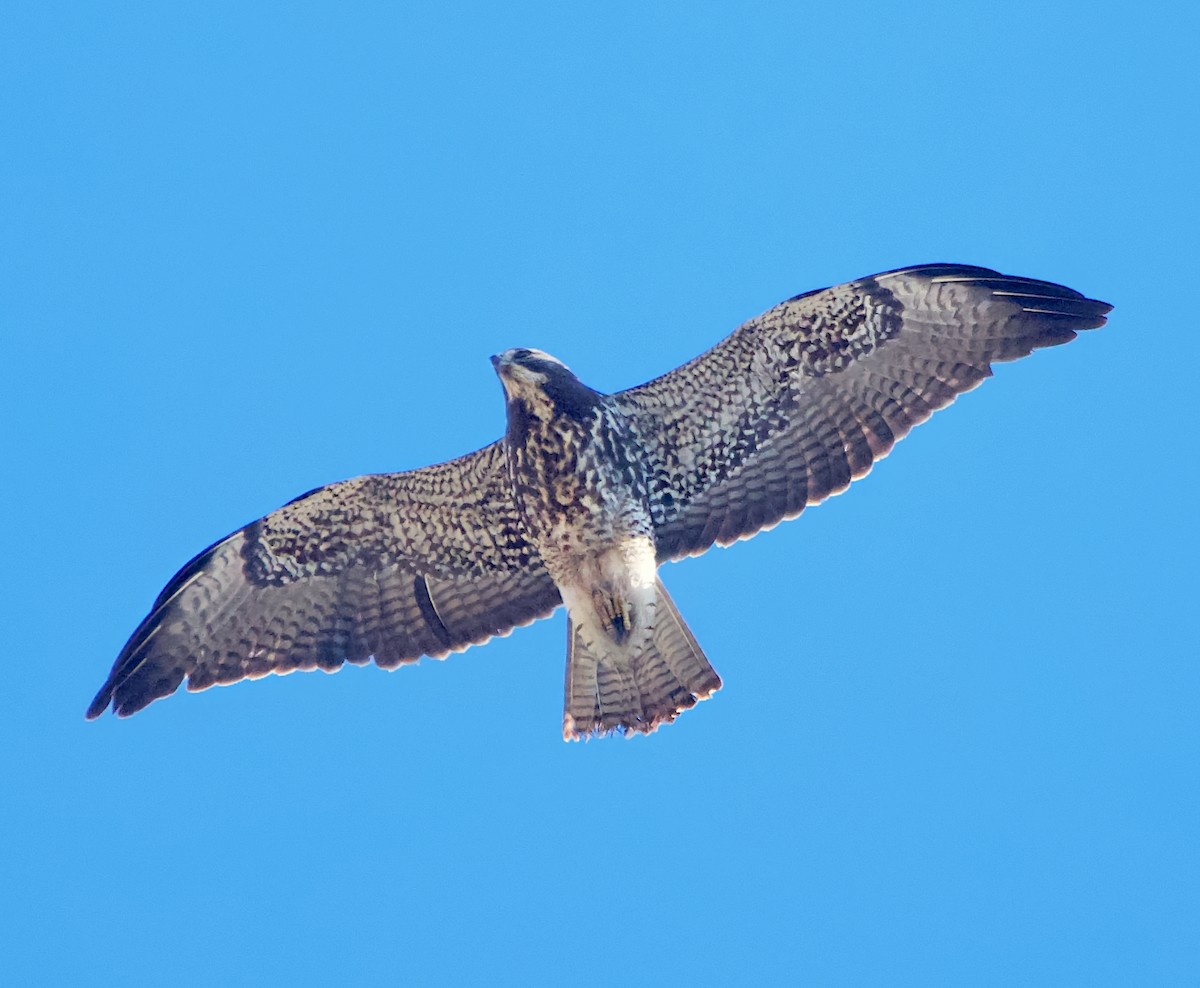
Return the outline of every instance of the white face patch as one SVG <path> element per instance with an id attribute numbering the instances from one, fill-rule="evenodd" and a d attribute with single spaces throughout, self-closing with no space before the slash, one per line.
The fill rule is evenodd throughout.
<path id="1" fill-rule="evenodd" d="M 522 397 L 526 398 L 535 397 L 547 381 L 549 375 L 543 370 L 539 370 L 527 365 L 539 362 L 552 364 L 562 368 L 569 373 L 569 368 L 559 360 L 546 352 L 532 348 L 511 348 L 493 357 L 493 363 L 507 394 L 512 398 Z"/>
<path id="2" fill-rule="evenodd" d="M 517 363 L 501 364 L 500 375 L 502 382 L 514 382 L 524 386 L 536 386 L 546 383 L 547 375 L 542 372 L 533 370 Z"/>

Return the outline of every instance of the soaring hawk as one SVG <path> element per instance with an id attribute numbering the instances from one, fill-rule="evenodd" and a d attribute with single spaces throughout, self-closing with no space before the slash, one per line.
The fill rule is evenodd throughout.
<path id="1" fill-rule="evenodd" d="M 365 476 L 317 489 L 223 539 L 193 559 L 170 581 L 121 652 L 86 716 L 132 714 L 187 682 L 190 691 L 296 669 L 336 671 L 346 661 L 388 668 L 460 651 L 567 606 L 568 639 L 563 738 L 651 732 L 720 688 L 721 682 L 657 576 L 658 565 L 751 536 L 847 488 L 914 427 L 991 374 L 990 365 L 1072 340 L 1077 330 L 1101 327 L 1111 307 L 1062 286 L 963 265 L 939 264 L 897 270 L 794 297 L 749 321 L 708 352 L 646 384 L 608 396 L 586 386 L 562 362 L 536 349 L 512 349 L 492 358 L 506 396 L 507 430 L 502 440 L 455 460 L 410 472 Z"/>

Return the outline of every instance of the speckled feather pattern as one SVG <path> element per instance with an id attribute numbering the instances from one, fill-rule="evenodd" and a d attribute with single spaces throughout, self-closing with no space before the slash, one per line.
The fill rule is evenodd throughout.
<path id="1" fill-rule="evenodd" d="M 1101 326 L 1110 307 L 1055 284 L 1001 275 L 988 269 L 941 265 L 890 272 L 790 299 L 749 321 L 716 347 L 673 372 L 609 398 L 650 457 L 649 482 L 659 561 L 675 559 L 748 537 L 846 489 L 914 427 L 989 375 L 992 362 L 1016 359 L 1037 348 L 1067 342 L 1078 330 Z"/>
<path id="2" fill-rule="evenodd" d="M 448 579 L 483 575 L 495 571 L 524 569 L 535 559 L 512 501 L 504 450 L 498 442 L 462 459 L 406 473 L 370 475 L 328 486 L 296 500 L 247 528 L 246 567 L 248 576 L 258 584 L 287 583 L 301 577 L 335 573 L 355 564 L 385 567 L 411 561 L 419 572 Z"/>
<path id="3" fill-rule="evenodd" d="M 721 687 L 721 682 L 655 575 L 654 529 L 647 484 L 648 459 L 624 417 L 598 394 L 582 385 L 560 364 L 533 359 L 529 370 L 540 377 L 534 386 L 510 378 L 508 453 L 514 495 L 528 535 L 563 596 L 569 614 L 563 738 L 575 740 L 619 731 L 627 735 L 652 732 Z"/>
<path id="4" fill-rule="evenodd" d="M 847 488 L 919 423 L 989 376 L 993 362 L 1015 359 L 1103 324 L 1110 307 L 1061 286 L 961 265 L 930 265 L 885 273 L 790 299 L 748 322 L 704 355 L 640 387 L 606 397 L 585 386 L 554 359 L 531 350 L 527 378 L 541 381 L 508 405 L 508 431 L 502 441 L 454 461 L 405 473 L 367 476 L 324 487 L 273 512 L 198 555 L 169 583 L 119 656 L 87 714 L 131 714 L 186 682 L 191 690 L 298 669 L 326 669 L 373 660 L 385 669 L 462 649 L 551 613 L 569 592 L 631 594 L 630 600 L 608 602 L 630 622 L 642 607 L 648 637 L 607 652 L 593 629 L 570 639 L 581 665 L 569 674 L 564 734 L 652 730 L 721 684 L 653 573 L 653 564 L 745 538 Z M 640 671 L 651 690 L 629 685 Z M 654 623 L 654 614 L 671 615 L 671 627 Z M 629 629 L 613 626 L 618 646 Z"/>
<path id="5" fill-rule="evenodd" d="M 561 603 L 558 591 L 526 539 L 511 496 L 503 446 L 499 442 L 455 461 L 407 473 L 367 476 L 320 488 L 239 531 L 193 560 L 168 586 L 126 646 L 88 713 L 95 717 L 111 701 L 117 713 L 126 715 L 177 689 L 186 676 L 189 690 L 296 670 L 336 670 L 346 661 L 392 668 L 426 655 L 439 658 L 551 613 Z"/>
<path id="6" fill-rule="evenodd" d="M 575 416 L 557 415 L 545 421 L 531 415 L 522 433 L 522 443 L 509 445 L 511 485 L 523 526 L 553 576 L 560 580 L 568 577 L 569 558 L 627 538 L 642 536 L 652 539 L 653 527 L 646 483 L 646 456 L 631 436 L 622 417 L 601 400 Z"/>

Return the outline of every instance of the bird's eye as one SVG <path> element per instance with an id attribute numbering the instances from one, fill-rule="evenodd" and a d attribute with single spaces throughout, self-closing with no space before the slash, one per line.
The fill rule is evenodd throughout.
<path id="1" fill-rule="evenodd" d="M 513 358 L 517 360 L 523 360 L 531 356 L 531 351 L 526 348 L 517 348 L 513 354 Z"/>

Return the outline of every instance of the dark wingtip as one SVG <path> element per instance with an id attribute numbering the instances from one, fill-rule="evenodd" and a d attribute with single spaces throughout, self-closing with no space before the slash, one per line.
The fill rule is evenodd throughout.
<path id="1" fill-rule="evenodd" d="M 1106 317 L 1113 309 L 1112 304 L 1088 297 L 1076 290 L 1055 282 L 1017 276 L 1005 275 L 990 269 L 964 265 L 936 264 L 920 266 L 886 273 L 918 274 L 937 280 L 964 280 L 986 287 L 999 296 L 1006 296 L 1019 304 L 1028 312 L 1045 316 L 1049 320 L 1059 320 L 1074 330 L 1098 329 L 1106 324 Z M 1075 336 L 1064 333 L 1062 340 L 1048 340 L 1045 345 L 1068 341 Z"/>
<path id="2" fill-rule="evenodd" d="M 111 702 L 114 690 L 114 686 L 111 682 L 105 684 L 93 700 L 86 711 L 85 718 L 88 721 L 92 721 L 100 717 L 106 710 Z"/>
<path id="3" fill-rule="evenodd" d="M 1094 311 L 1095 325 L 1086 328 L 1098 328 L 1104 326 L 1107 321 L 1107 317 L 1112 311 L 1114 307 L 1111 303 L 1099 300 L 1089 300 L 1094 307 Z"/>
<path id="4" fill-rule="evenodd" d="M 239 535 L 255 528 L 256 522 L 214 543 L 198 554 L 176 573 L 157 597 L 148 614 L 133 633 L 117 657 L 107 680 L 86 711 L 85 719 L 89 721 L 99 718 L 112 703 L 114 715 L 125 718 L 142 709 L 159 696 L 174 692 L 182 678 L 174 683 L 166 693 L 157 694 L 149 693 L 145 683 L 134 678 L 146 655 L 146 644 L 163 619 L 165 611 L 179 591 L 210 562 L 221 547 Z"/>

